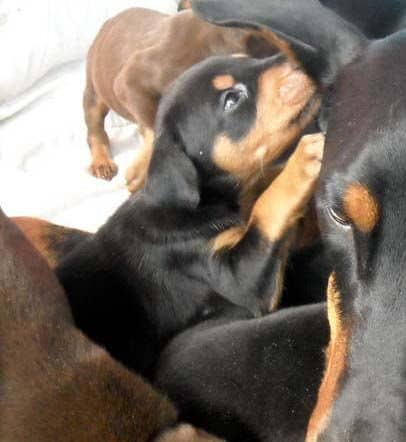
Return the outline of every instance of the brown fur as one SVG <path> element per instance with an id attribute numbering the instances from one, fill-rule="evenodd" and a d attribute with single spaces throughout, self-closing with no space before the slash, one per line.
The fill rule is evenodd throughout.
<path id="1" fill-rule="evenodd" d="M 319 390 L 317 402 L 309 422 L 306 440 L 308 442 L 315 442 L 327 426 L 331 411 L 342 377 L 343 372 L 345 368 L 349 338 L 349 329 L 348 325 L 343 323 L 340 307 L 340 294 L 337 287 L 334 273 L 330 276 L 327 293 L 328 305 L 328 318 L 330 326 L 330 342 L 326 354 L 326 368 L 321 386 Z"/>
<path id="2" fill-rule="evenodd" d="M 105 23 L 96 38 L 88 54 L 87 73 L 87 82 L 83 101 L 88 134 L 88 141 L 92 156 L 91 173 L 99 178 L 110 179 L 117 173 L 117 167 L 111 159 L 108 137 L 104 129 L 104 119 L 109 109 L 112 109 L 127 119 L 137 122 L 141 128 L 153 129 L 154 122 L 159 100 L 174 79 L 191 66 L 212 55 L 222 55 L 248 51 L 252 56 L 269 55 L 275 52 L 258 32 L 217 27 L 201 20 L 191 10 L 170 16 L 142 8 L 134 8 L 123 12 Z M 146 171 L 144 165 L 149 163 L 149 149 L 139 158 L 141 162 L 140 166 L 133 166 L 126 176 L 130 189 L 134 191 L 141 186 L 144 181 Z"/>
<path id="3" fill-rule="evenodd" d="M 374 196 L 370 192 L 368 188 L 359 183 L 352 183 L 346 190 L 344 197 L 344 208 L 346 216 L 350 219 L 361 232 L 366 233 L 372 232 L 379 220 L 379 206 Z"/>
<path id="4" fill-rule="evenodd" d="M 139 377 L 128 371 L 76 329 L 65 295 L 52 271 L 29 243 L 19 229 L 0 212 L 0 249 L 2 257 L 0 264 L 0 325 L 1 413 L 0 440 L 10 442 L 25 441 L 42 442 L 67 441 L 147 442 L 169 428 L 169 435 L 174 434 L 170 428 L 177 422 L 177 412 L 172 404 Z M 184 441 L 182 437 L 161 440 Z M 204 437 L 199 440 L 217 440 Z"/>
<path id="5" fill-rule="evenodd" d="M 51 268 L 55 268 L 58 262 L 58 246 L 74 234 L 86 234 L 86 232 L 49 223 L 46 221 L 34 218 L 26 217 L 14 217 L 13 221 L 30 241 L 47 262 Z"/>

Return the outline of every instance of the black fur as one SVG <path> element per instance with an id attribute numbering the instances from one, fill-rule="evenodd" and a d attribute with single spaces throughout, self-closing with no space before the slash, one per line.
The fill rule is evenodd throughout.
<path id="1" fill-rule="evenodd" d="M 241 9 L 239 1 L 225 1 L 195 0 L 194 5 L 200 14 L 206 15 L 210 21 L 266 24 L 293 37 L 300 38 L 303 44 L 315 45 L 321 34 L 330 33 L 329 38 L 319 40 L 319 47 L 323 49 L 326 58 L 339 60 L 329 98 L 328 129 L 319 191 L 316 196 L 321 232 L 335 270 L 339 294 L 338 315 L 350 338 L 344 354 L 345 365 L 339 379 L 331 410 L 324 410 L 327 416 L 318 441 L 360 440 L 401 441 L 405 439 L 406 393 L 406 340 L 403 326 L 406 316 L 404 264 L 406 259 L 404 242 L 406 219 L 405 193 L 406 143 L 406 90 L 404 86 L 404 73 L 406 69 L 406 32 L 390 33 L 404 24 L 405 2 L 357 2 L 362 5 L 372 5 L 383 14 L 373 25 L 370 35 L 377 33 L 392 34 L 381 40 L 368 40 L 348 27 L 346 39 L 354 42 L 348 46 L 356 49 L 349 57 L 337 58 L 332 40 L 341 41 L 343 28 L 339 19 L 334 22 L 340 25 L 328 28 L 324 9 L 314 1 L 259 1 L 253 9 Z M 370 231 L 362 231 L 353 220 L 348 218 L 344 209 L 345 191 L 351 183 L 361 183 L 377 201 L 377 219 Z M 294 16 L 304 18 L 299 25 L 292 16 L 291 6 L 298 13 Z M 369 15 L 371 11 L 365 10 L 353 22 Z M 339 2 L 328 2 L 331 7 L 338 8 Z M 325 67 L 321 64 L 322 78 Z M 337 222 L 337 212 L 342 220 Z M 365 211 L 358 216 L 367 216 Z"/>
<path id="2" fill-rule="evenodd" d="M 116 358 L 145 375 L 149 375 L 160 348 L 174 335 L 196 323 L 213 317 L 244 318 L 260 315 L 268 310 L 275 287 L 275 276 L 283 259 L 280 252 L 284 239 L 273 243 L 267 240 L 253 224 L 239 243 L 232 249 L 217 253 L 213 252 L 211 242 L 220 232 L 245 222 L 239 209 L 239 183 L 232 175 L 217 168 L 210 157 L 216 136 L 222 132 L 235 141 L 246 135 L 256 121 L 256 105 L 259 74 L 283 63 L 284 59 L 280 54 L 266 60 L 238 59 L 227 57 L 212 58 L 196 66 L 181 76 L 162 103 L 158 112 L 153 155 L 145 188 L 125 202 L 97 233 L 83 241 L 58 265 L 57 274 L 68 295 L 76 322 L 91 338 L 105 346 Z M 225 113 L 223 109 L 224 92 L 213 88 L 212 79 L 219 74 L 230 74 L 249 89 L 249 96 L 232 112 Z"/>
<path id="3" fill-rule="evenodd" d="M 156 376 L 156 383 L 178 404 L 183 418 L 196 423 L 204 424 L 213 432 L 235 442 L 283 442 L 304 440 L 308 420 L 316 400 L 317 390 L 323 373 L 324 349 L 328 340 L 328 326 L 324 303 L 319 305 L 285 309 L 261 319 L 239 321 L 229 324 L 219 321 L 200 325 L 186 331 L 171 342 L 162 354 Z"/>

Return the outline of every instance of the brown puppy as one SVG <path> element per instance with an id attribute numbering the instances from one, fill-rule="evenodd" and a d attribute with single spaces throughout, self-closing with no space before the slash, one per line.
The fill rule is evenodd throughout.
<path id="1" fill-rule="evenodd" d="M 2 258 L 0 264 L 0 346 L 1 394 L 0 411 L 1 417 L 0 440 L 10 442 L 30 441 L 34 442 L 75 441 L 112 441 L 144 442 L 156 440 L 168 442 L 199 441 L 214 441 L 218 440 L 185 424 L 172 428 L 177 422 L 177 412 L 172 404 L 139 377 L 129 372 L 75 328 L 65 295 L 54 274 L 17 228 L 0 209 L 0 251 Z"/>
<path id="2" fill-rule="evenodd" d="M 172 81 L 191 66 L 212 55 L 221 55 L 237 53 L 248 53 L 254 56 L 264 56 L 274 54 L 275 50 L 255 32 L 235 29 L 227 29 L 211 25 L 194 16 L 192 11 L 187 11 L 171 16 L 143 8 L 132 8 L 107 21 L 101 29 L 89 51 L 87 67 L 87 82 L 83 100 L 85 116 L 88 132 L 88 142 L 91 150 L 92 160 L 90 171 L 94 176 L 110 180 L 117 174 L 117 167 L 111 158 L 108 136 L 104 129 L 104 119 L 110 108 L 129 120 L 137 122 L 144 137 L 144 147 L 136 161 L 127 171 L 126 178 L 129 190 L 133 192 L 143 184 L 145 175 L 152 151 L 153 135 L 153 127 L 160 97 L 165 93 Z"/>

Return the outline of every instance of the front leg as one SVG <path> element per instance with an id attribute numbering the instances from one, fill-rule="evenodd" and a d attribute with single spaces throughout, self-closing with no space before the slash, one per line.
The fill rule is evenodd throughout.
<path id="1" fill-rule="evenodd" d="M 291 233 L 299 218 L 304 214 L 315 187 L 320 170 L 324 146 L 324 137 L 321 133 L 303 136 L 295 151 L 289 159 L 284 169 L 260 196 L 254 205 L 247 225 L 234 227 L 220 234 L 213 240 L 210 261 L 211 275 L 214 289 L 228 299 L 251 310 L 256 315 L 276 308 L 279 302 L 283 286 L 284 270 L 292 237 Z"/>

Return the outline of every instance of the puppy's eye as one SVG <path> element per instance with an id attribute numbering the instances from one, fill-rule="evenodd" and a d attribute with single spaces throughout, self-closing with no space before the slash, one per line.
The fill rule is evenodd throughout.
<path id="1" fill-rule="evenodd" d="M 346 228 L 350 227 L 350 222 L 348 218 L 337 210 L 331 207 L 328 208 L 328 213 L 331 219 L 337 224 L 341 226 Z"/>
<path id="2" fill-rule="evenodd" d="M 229 112 L 237 108 L 240 103 L 248 97 L 247 90 L 245 86 L 241 84 L 237 84 L 232 88 L 227 90 L 222 94 L 221 99 L 222 105 L 224 112 Z"/>

